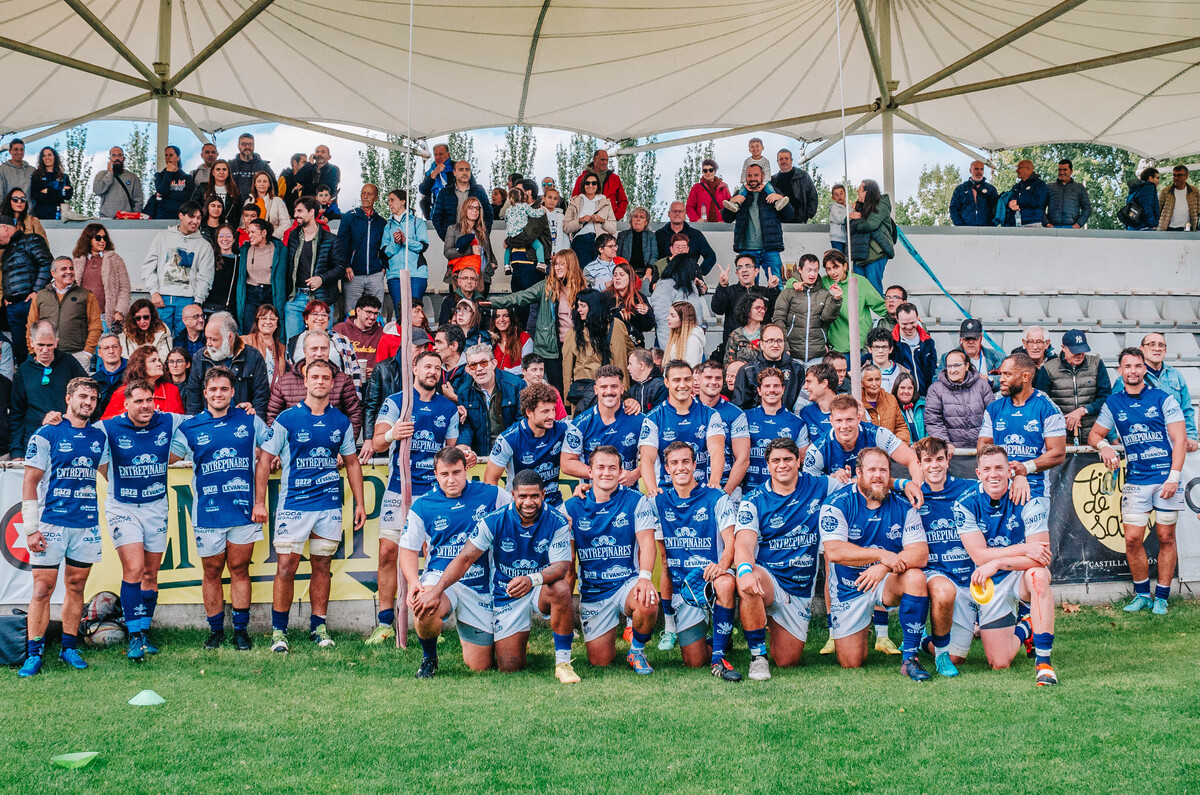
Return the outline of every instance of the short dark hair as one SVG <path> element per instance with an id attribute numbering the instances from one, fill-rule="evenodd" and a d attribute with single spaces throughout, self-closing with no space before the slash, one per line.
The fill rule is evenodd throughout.
<path id="1" fill-rule="evenodd" d="M 1137 347 L 1126 347 L 1119 352 L 1118 359 L 1118 365 L 1120 365 L 1126 356 L 1134 356 L 1144 363 L 1145 359 L 1143 352 Z"/>
<path id="2" fill-rule="evenodd" d="M 590 462 L 595 462 L 597 455 L 606 455 L 611 456 L 617 459 L 618 465 L 622 464 L 622 458 L 618 449 L 614 446 L 605 444 L 597 446 L 592 452 L 590 456 Z"/>
<path id="3" fill-rule="evenodd" d="M 1065 165 L 1069 168 L 1073 170 L 1073 164 L 1071 159 L 1067 158 L 1064 158 L 1059 161 L 1058 165 Z"/>
<path id="4" fill-rule="evenodd" d="M 153 396 L 155 389 L 149 382 L 143 379 L 135 379 L 125 385 L 125 393 L 126 397 L 131 396 L 134 390 L 141 390 L 149 393 Z"/>
<path id="5" fill-rule="evenodd" d="M 1181 172 L 1186 175 L 1190 173 L 1189 169 L 1186 165 L 1182 164 L 1178 164 L 1173 167 L 1173 172 Z"/>
<path id="6" fill-rule="evenodd" d="M 231 387 L 236 384 L 236 377 L 230 369 L 222 366 L 215 366 L 206 371 L 203 381 L 203 386 L 206 388 L 212 382 L 216 380 L 223 379 L 228 381 Z"/>
<path id="7" fill-rule="evenodd" d="M 598 381 L 602 378 L 608 378 L 615 377 L 622 380 L 624 376 L 624 372 L 621 368 L 610 364 L 599 367 L 595 372 L 593 376 L 593 381 Z"/>
<path id="8" fill-rule="evenodd" d="M 545 365 L 545 359 L 537 353 L 530 353 L 522 357 L 522 367 L 524 368 L 536 364 L 540 364 Z"/>
<path id="9" fill-rule="evenodd" d="M 794 457 L 799 458 L 799 448 L 796 443 L 792 439 L 784 437 L 779 437 L 768 442 L 764 450 L 764 460 L 769 460 L 771 453 L 777 450 L 782 450 L 789 453 Z"/>
<path id="10" fill-rule="evenodd" d="M 894 284 L 887 287 L 884 291 L 884 295 L 886 296 L 887 292 L 893 290 L 899 290 L 901 294 L 903 300 L 907 301 L 908 297 L 908 293 L 906 289 L 902 285 Z"/>
<path id="11" fill-rule="evenodd" d="M 435 331 L 435 338 L 437 334 L 445 334 L 447 345 L 455 347 L 460 354 L 464 351 L 466 341 L 465 334 L 461 328 L 452 324 L 446 324 Z"/>
<path id="12" fill-rule="evenodd" d="M 696 463 L 696 452 L 694 447 L 690 444 L 681 440 L 671 442 L 664 450 L 662 458 L 664 463 L 669 455 L 679 450 L 686 450 L 689 452 L 692 462 Z"/>
<path id="13" fill-rule="evenodd" d="M 898 306 L 896 312 L 897 316 L 902 312 L 912 312 L 918 317 L 920 317 L 920 309 L 914 304 L 906 301 Z"/>
<path id="14" fill-rule="evenodd" d="M 329 361 L 317 359 L 310 362 L 305 362 L 305 377 L 315 367 L 328 370 L 331 377 L 335 375 L 334 367 Z"/>
<path id="15" fill-rule="evenodd" d="M 438 451 L 434 456 L 434 468 L 440 463 L 450 466 L 461 464 L 466 468 L 466 458 L 464 453 L 457 446 L 447 446 Z"/>
<path id="16" fill-rule="evenodd" d="M 254 135 L 249 132 L 243 132 L 237 137 L 239 142 L 244 139 L 248 139 L 254 142 Z"/>
<path id="17" fill-rule="evenodd" d="M 664 363 L 663 368 L 664 379 L 669 379 L 672 371 L 678 369 L 686 369 L 690 375 L 693 370 L 692 366 L 685 361 L 679 359 L 675 359 Z"/>
<path id="18" fill-rule="evenodd" d="M 395 195 L 399 200 L 407 203 L 408 199 L 408 194 L 403 188 L 397 188 L 389 191 L 389 195 Z"/>
<path id="19" fill-rule="evenodd" d="M 615 236 L 607 233 L 602 233 L 596 236 L 594 243 L 597 250 L 601 249 L 611 242 L 615 242 Z"/>
<path id="20" fill-rule="evenodd" d="M 764 295 L 756 292 L 747 292 L 738 300 L 735 310 L 735 319 L 739 326 L 745 326 L 749 321 L 751 311 L 755 301 L 762 301 L 765 307 L 769 303 Z"/>
<path id="21" fill-rule="evenodd" d="M 364 293 L 358 300 L 355 305 L 354 309 L 365 308 L 382 309 L 382 302 L 376 297 L 368 293 Z"/>
<path id="22" fill-rule="evenodd" d="M 938 437 L 931 436 L 927 436 L 913 443 L 912 448 L 919 461 L 921 457 L 926 456 L 933 458 L 940 454 L 948 454 L 949 447 L 946 441 Z"/>
<path id="23" fill-rule="evenodd" d="M 828 267 L 829 262 L 834 262 L 843 265 L 848 265 L 848 259 L 844 253 L 835 249 L 830 249 L 825 251 L 822 258 L 822 264 Z"/>
<path id="24" fill-rule="evenodd" d="M 994 444 L 988 444 L 981 447 L 978 451 L 976 457 L 977 462 L 984 457 L 990 455 L 1002 455 L 1008 461 L 1008 452 L 1004 447 Z"/>
<path id="25" fill-rule="evenodd" d="M 420 364 L 420 362 L 427 358 L 434 358 L 440 363 L 440 358 L 436 352 L 426 349 L 418 352 L 413 359 L 413 366 L 414 368 Z"/>
<path id="26" fill-rule="evenodd" d="M 534 469 L 524 469 L 517 472 L 512 479 L 512 490 L 515 492 L 519 487 L 526 486 L 534 486 L 540 489 L 544 489 L 544 482 L 540 474 Z"/>
<path id="27" fill-rule="evenodd" d="M 536 383 L 525 387 L 520 393 L 520 407 L 522 414 L 527 415 L 536 410 L 539 405 L 546 403 L 553 405 L 557 404 L 558 397 L 554 389 L 545 383 Z"/>
<path id="28" fill-rule="evenodd" d="M 831 365 L 824 362 L 821 362 L 808 368 L 806 372 L 806 376 L 811 375 L 817 383 L 825 383 L 830 390 L 836 391 L 839 385 L 836 371 Z"/>
<path id="29" fill-rule="evenodd" d="M 1014 367 L 1020 370 L 1032 373 L 1037 373 L 1037 365 L 1032 358 L 1025 353 L 1019 352 L 1008 355 L 1004 361 L 1011 361 Z"/>
<path id="30" fill-rule="evenodd" d="M 713 369 L 717 370 L 724 373 L 724 369 L 720 362 L 712 359 L 706 359 L 692 368 L 693 374 L 700 374 Z"/>
<path id="31" fill-rule="evenodd" d="M 1153 177 L 1159 175 L 1159 170 L 1154 167 L 1147 167 L 1140 172 L 1139 177 L 1142 181 L 1148 181 Z"/>
<path id="32" fill-rule="evenodd" d="M 894 348 L 894 342 L 892 338 L 891 333 L 879 327 L 875 327 L 870 330 L 867 335 L 866 340 L 867 347 L 870 348 L 875 342 L 887 342 L 890 348 Z"/>
<path id="33" fill-rule="evenodd" d="M 100 390 L 98 383 L 90 377 L 77 377 L 70 380 L 67 385 L 66 393 L 69 397 L 82 389 L 90 390 L 96 392 L 99 396 Z"/>
<path id="34" fill-rule="evenodd" d="M 331 189 L 327 184 L 321 183 L 315 186 L 313 190 L 313 196 L 315 196 L 323 191 L 327 192 L 332 193 Z"/>
<path id="35" fill-rule="evenodd" d="M 194 201 L 189 200 L 182 203 L 179 208 L 178 214 L 181 216 L 189 216 L 203 212 L 202 211 L 200 205 Z"/>
<path id="36" fill-rule="evenodd" d="M 316 200 L 314 196 L 302 196 L 296 199 L 295 205 L 302 206 L 312 212 L 320 212 L 320 203 Z"/>
<path id="37" fill-rule="evenodd" d="M 820 265 L 820 259 L 815 255 L 811 253 L 804 253 L 799 259 L 799 266 L 802 267 L 807 262 L 811 262 Z"/>
<path id="38" fill-rule="evenodd" d="M 241 207 L 241 212 L 253 212 L 257 216 L 261 216 L 261 211 L 257 204 L 252 202 L 248 202 Z"/>

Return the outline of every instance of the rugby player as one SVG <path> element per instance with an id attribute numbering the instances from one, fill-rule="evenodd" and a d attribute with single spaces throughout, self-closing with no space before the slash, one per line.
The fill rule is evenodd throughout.
<path id="1" fill-rule="evenodd" d="M 572 595 L 566 576 L 571 564 L 571 539 L 569 522 L 563 512 L 545 508 L 545 487 L 536 470 L 524 468 L 512 480 L 512 504 L 482 518 L 456 557 L 447 565 L 438 581 L 422 591 L 415 599 L 414 610 L 424 615 L 434 611 L 447 590 L 467 574 L 485 552 L 490 552 L 489 563 L 493 613 L 492 634 L 497 668 L 502 672 L 516 672 L 525 668 L 532 610 L 549 619 L 555 648 L 555 677 L 565 685 L 581 681 L 570 663 L 573 631 Z"/>
<path id="2" fill-rule="evenodd" d="M 742 500 L 737 515 L 734 556 L 743 627 L 752 657 L 748 676 L 753 680 L 770 679 L 765 636 L 768 623 L 771 631 L 770 655 L 778 667 L 799 665 L 807 638 L 819 551 L 818 522 L 823 501 L 842 484 L 832 477 L 799 472 L 799 450 L 793 439 L 779 438 L 767 443 L 765 450 L 769 480 Z"/>
<path id="3" fill-rule="evenodd" d="M 803 423 L 805 431 L 797 440 L 802 461 L 810 444 L 826 436 L 831 430 L 829 417 L 830 405 L 838 393 L 838 372 L 830 365 L 823 362 L 809 367 L 805 373 L 804 392 L 797 400 L 792 410 Z"/>
<path id="4" fill-rule="evenodd" d="M 506 474 L 506 482 L 511 490 L 515 473 L 532 468 L 538 473 L 546 489 L 545 503 L 552 507 L 559 507 L 564 503 L 559 486 L 560 461 L 567 425 L 566 420 L 555 420 L 558 395 L 547 383 L 527 385 L 520 393 L 520 408 L 525 417 L 497 436 L 489 456 L 484 475 L 484 482 L 498 486 L 502 474 Z"/>
<path id="5" fill-rule="evenodd" d="M 439 391 L 442 378 L 441 358 L 434 351 L 422 350 L 415 355 L 413 361 L 413 406 L 410 420 L 401 421 L 404 398 L 403 392 L 394 393 L 383 402 L 373 432 L 374 450 L 389 449 L 388 484 L 382 499 L 379 526 L 379 555 L 377 573 L 379 604 L 377 623 L 365 645 L 378 645 L 395 637 L 394 621 L 397 592 L 397 557 L 403 526 L 402 478 L 409 478 L 413 500 L 433 490 L 436 483 L 434 458 L 441 449 L 456 444 L 459 433 L 458 407 Z M 409 463 L 405 471 L 399 465 L 399 441 L 411 438 Z M 417 583 L 409 580 L 410 588 Z"/>
<path id="6" fill-rule="evenodd" d="M 977 610 L 981 639 L 989 665 L 994 669 L 1007 668 L 1021 646 L 1031 640 L 1036 662 L 1036 683 L 1039 687 L 1057 684 L 1057 677 L 1051 665 L 1054 624 L 1054 599 L 1051 588 L 1048 517 L 1049 499 L 1043 496 L 1032 498 L 1020 505 L 1010 496 L 1011 464 L 1004 448 L 997 445 L 986 445 L 977 452 L 976 472 L 981 485 L 964 494 L 955 504 L 955 519 L 962 544 L 976 566 L 970 580 L 972 585 L 983 588 L 991 581 L 995 594 Z M 1024 617 L 1018 615 L 1019 601 L 1031 604 L 1031 615 Z"/>
<path id="7" fill-rule="evenodd" d="M 1125 450 L 1126 470 L 1122 496 L 1122 514 L 1127 557 L 1134 585 L 1135 598 L 1124 608 L 1126 612 L 1137 612 L 1151 605 L 1153 614 L 1164 615 L 1168 612 L 1168 599 L 1177 558 L 1175 534 L 1178 512 L 1184 508 L 1184 495 L 1180 488 L 1181 471 L 1187 452 L 1186 424 L 1182 408 L 1173 396 L 1146 383 L 1146 362 L 1139 348 L 1126 348 L 1120 353 L 1118 370 L 1124 387 L 1108 397 L 1089 435 L 1088 444 L 1099 449 L 1102 460 L 1111 472 L 1119 468 L 1121 458 L 1105 438 L 1114 427 Z M 1155 529 L 1159 542 L 1157 583 L 1151 601 L 1148 558 L 1143 544 L 1151 510 L 1155 511 Z"/>
<path id="8" fill-rule="evenodd" d="M 726 435 L 722 475 L 724 491 L 735 501 L 740 498 L 749 461 L 751 442 L 743 410 L 723 397 L 724 375 L 721 366 L 713 360 L 706 360 L 693 368 L 697 400 L 717 412 L 725 426 Z"/>
<path id="9" fill-rule="evenodd" d="M 764 484 L 769 478 L 766 459 L 766 447 L 769 442 L 778 438 L 798 440 L 805 431 L 803 423 L 790 411 L 783 407 L 784 386 L 782 372 L 775 367 L 763 367 L 756 376 L 761 404 L 745 412 L 745 419 L 751 442 L 748 466 L 744 483 L 747 492 Z"/>
<path id="10" fill-rule="evenodd" d="M 918 682 L 931 678 L 917 657 L 928 611 L 927 587 L 923 570 L 929 555 L 923 526 L 916 508 L 890 488 L 890 461 L 886 452 L 878 447 L 865 447 L 857 456 L 858 481 L 835 492 L 820 510 L 820 535 L 830 567 L 831 631 L 839 664 L 848 668 L 862 667 L 867 655 L 867 632 L 874 607 L 899 606 L 899 617 L 903 632 L 901 673 Z M 834 432 L 838 429 L 838 408 L 833 411 Z"/>
<path id="11" fill-rule="evenodd" d="M 278 456 L 283 466 L 272 541 L 279 561 L 273 583 L 272 652 L 288 653 L 287 631 L 295 577 L 306 541 L 311 565 L 310 586 L 310 638 L 324 649 L 336 644 L 327 632 L 326 619 L 331 583 L 330 563 L 342 537 L 342 487 L 338 458 L 344 463 L 354 502 L 353 529 L 361 529 L 366 518 L 361 465 L 357 456 L 350 419 L 328 403 L 334 375 L 333 367 L 325 360 L 307 362 L 304 375 L 307 394 L 305 400 L 276 417 L 269 439 L 260 447 L 253 521 L 267 522 L 267 490 L 273 456 Z"/>
<path id="12" fill-rule="evenodd" d="M 28 678 L 42 671 L 51 598 L 57 583 L 59 566 L 65 561 L 62 618 L 63 631 L 59 659 L 76 670 L 89 667 L 77 650 L 77 634 L 83 610 L 83 594 L 92 565 L 102 559 L 96 484 L 98 466 L 107 461 L 103 432 L 87 424 L 98 400 L 99 386 L 89 378 L 72 378 L 67 387 L 65 422 L 41 427 L 30 437 L 25 454 L 20 527 L 29 550 L 33 581 L 33 591 L 27 618 L 27 656 L 17 675 Z"/>
<path id="13" fill-rule="evenodd" d="M 576 416 L 569 422 L 562 450 L 560 466 L 562 474 L 581 479 L 588 479 L 591 452 L 601 445 L 608 445 L 617 449 L 621 457 L 620 485 L 632 488 L 636 486 L 640 476 L 638 464 L 638 441 L 642 420 L 640 415 L 627 413 L 622 401 L 624 389 L 622 370 L 614 365 L 604 365 L 597 369 L 594 378 L 595 405 Z"/>
<path id="14" fill-rule="evenodd" d="M 224 640 L 223 571 L 228 567 L 235 648 L 240 651 L 251 650 L 252 642 L 248 632 L 251 598 L 249 567 L 255 543 L 264 537 L 262 524 L 253 518 L 256 451 L 271 435 L 263 420 L 240 406 L 233 406 L 235 375 L 229 369 L 218 366 L 206 371 L 204 379 L 205 411 L 185 420 L 179 427 L 172 446 L 172 462 L 187 457 L 193 462 L 193 473 L 191 518 L 202 566 L 202 598 L 211 633 L 203 646 L 210 650 L 218 648 Z"/>
<path id="15" fill-rule="evenodd" d="M 447 446 L 433 456 L 435 485 L 412 503 L 399 542 L 399 563 L 408 585 L 405 603 L 415 611 L 417 636 L 424 656 L 416 676 L 421 679 L 434 677 L 438 669 L 437 641 L 446 618 L 454 614 L 466 665 L 474 671 L 487 670 L 493 664 L 492 599 L 486 563 L 472 565 L 459 581 L 448 587 L 438 601 L 422 602 L 421 594 L 437 584 L 447 566 L 461 551 L 478 522 L 488 513 L 504 508 L 512 502 L 509 493 L 493 485 L 467 479 L 467 457 L 461 448 Z M 427 544 L 425 571 L 418 575 L 418 559 Z"/>
<path id="16" fill-rule="evenodd" d="M 654 672 L 646 659 L 644 650 L 657 620 L 659 600 L 652 581 L 656 553 L 654 508 L 646 496 L 620 484 L 622 465 L 619 450 L 607 444 L 592 451 L 589 470 L 591 486 L 584 495 L 567 500 L 564 510 L 570 521 L 575 556 L 579 565 L 580 619 L 589 662 L 595 666 L 609 666 L 615 657 L 616 630 L 623 615 L 631 618 L 632 638 L 626 660 L 637 674 L 648 675 Z"/>

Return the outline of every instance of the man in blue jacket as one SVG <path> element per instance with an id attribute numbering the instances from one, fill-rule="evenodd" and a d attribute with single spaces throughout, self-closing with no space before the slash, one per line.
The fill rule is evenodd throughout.
<path id="1" fill-rule="evenodd" d="M 439 237 L 445 239 L 447 229 L 457 221 L 459 208 L 468 197 L 473 196 L 479 200 L 482 206 L 484 223 L 487 230 L 490 234 L 493 222 L 493 214 L 490 200 L 486 192 L 473 178 L 470 163 L 464 160 L 454 162 L 453 173 L 453 180 L 440 190 L 434 203 L 431 220 Z"/>
<path id="2" fill-rule="evenodd" d="M 346 308 L 354 308 L 364 293 L 372 295 L 382 303 L 388 297 L 384 277 L 386 265 L 382 258 L 382 250 L 386 221 L 373 210 L 378 196 L 378 188 L 370 182 L 363 186 L 360 196 L 361 206 L 343 214 L 335 242 L 334 259 L 344 268 L 347 282 L 344 289 L 345 304 Z"/>
<path id="3" fill-rule="evenodd" d="M 1048 188 L 1044 181 L 1034 173 L 1033 163 L 1029 160 L 1021 160 L 1017 166 L 1018 181 L 1011 190 L 1008 205 L 1009 211 L 1005 225 L 1038 226 L 1043 225 L 1048 195 Z"/>
<path id="4" fill-rule="evenodd" d="M 465 352 L 467 374 L 458 377 L 452 385 L 461 408 L 465 409 L 465 418 L 460 424 L 459 445 L 468 445 L 479 457 L 488 455 L 497 436 L 522 418 L 519 397 L 526 384 L 520 377 L 497 369 L 492 346 L 483 344 L 470 347 Z"/>
<path id="5" fill-rule="evenodd" d="M 953 192 L 949 207 L 950 217 L 954 226 L 969 226 L 980 227 L 993 225 L 998 194 L 997 189 L 985 180 L 984 173 L 985 163 L 977 160 L 970 163 L 970 178 L 958 186 Z"/>
<path id="6" fill-rule="evenodd" d="M 766 188 L 763 171 L 760 166 L 753 164 L 746 168 L 746 195 L 726 201 L 722 209 L 722 218 L 727 223 L 734 223 L 733 248 L 735 252 L 753 257 L 760 269 L 765 270 L 768 276 L 773 275 L 782 279 L 782 266 L 781 253 L 784 248 L 781 220 L 781 209 L 787 205 L 786 197 Z"/>
<path id="7" fill-rule="evenodd" d="M 424 177 L 418 188 L 421 198 L 419 204 L 425 218 L 431 220 L 433 204 L 441 192 L 453 179 L 453 170 L 456 163 L 450 157 L 449 147 L 444 143 L 434 145 L 432 150 L 433 154 L 433 160 L 425 170 Z"/>
<path id="8" fill-rule="evenodd" d="M 924 396 L 936 378 L 938 357 L 934 341 L 920 323 L 918 309 L 914 304 L 906 302 L 899 306 L 896 313 L 897 324 L 891 333 L 895 342 L 894 361 L 908 369 L 913 375 L 920 395 Z"/>

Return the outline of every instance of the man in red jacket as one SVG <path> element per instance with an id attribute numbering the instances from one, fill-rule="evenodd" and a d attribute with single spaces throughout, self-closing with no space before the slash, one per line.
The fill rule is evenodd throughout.
<path id="1" fill-rule="evenodd" d="M 592 173 L 600 180 L 600 192 L 609 199 L 617 221 L 622 220 L 628 208 L 628 200 L 621 179 L 615 172 L 608 169 L 609 156 L 606 150 L 598 149 L 594 154 L 592 162 L 576 179 L 572 192 L 572 196 L 579 195 L 582 191 L 582 183 L 585 176 Z"/>
<path id="2" fill-rule="evenodd" d="M 305 364 L 317 360 L 329 361 L 330 338 L 324 331 L 316 330 L 307 333 L 304 343 L 304 358 L 296 362 L 293 367 L 278 378 L 271 388 L 266 421 L 271 426 L 280 413 L 304 401 L 307 396 L 307 389 L 304 379 Z M 334 367 L 334 381 L 329 393 L 329 403 L 348 417 L 357 439 L 363 427 L 364 409 L 351 377 Z"/>

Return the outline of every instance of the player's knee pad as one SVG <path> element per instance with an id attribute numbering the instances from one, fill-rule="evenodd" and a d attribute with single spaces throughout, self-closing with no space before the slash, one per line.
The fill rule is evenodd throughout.
<path id="1" fill-rule="evenodd" d="M 1178 520 L 1178 511 L 1156 511 L 1156 524 L 1172 526 L 1176 524 Z"/>
<path id="2" fill-rule="evenodd" d="M 277 554 L 303 554 L 303 542 L 281 541 L 277 540 L 272 543 Z"/>
<path id="3" fill-rule="evenodd" d="M 1149 519 L 1149 513 L 1122 513 L 1122 520 L 1124 524 L 1137 527 L 1144 528 L 1148 525 Z"/>
<path id="4" fill-rule="evenodd" d="M 330 557 L 335 554 L 340 542 L 339 540 L 332 540 L 315 536 L 309 539 L 309 545 L 310 555 L 325 557 Z"/>

